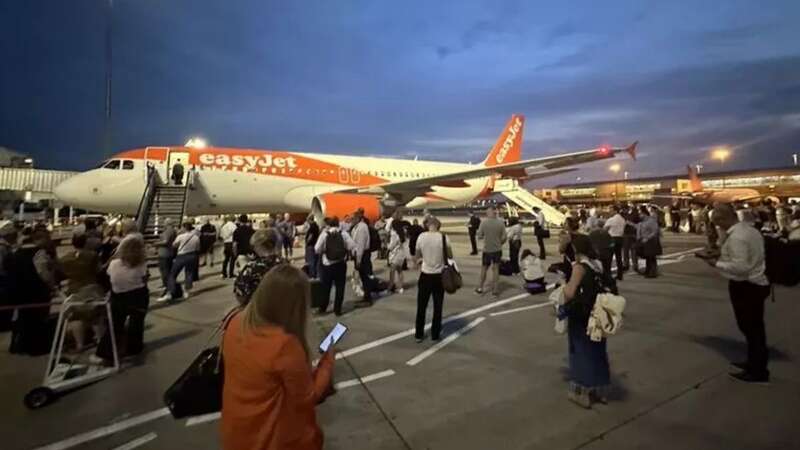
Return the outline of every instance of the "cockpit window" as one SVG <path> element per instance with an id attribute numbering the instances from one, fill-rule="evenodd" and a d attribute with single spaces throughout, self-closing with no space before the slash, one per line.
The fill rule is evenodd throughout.
<path id="1" fill-rule="evenodd" d="M 120 160 L 111 160 L 103 167 L 106 169 L 111 169 L 116 170 L 120 168 Z"/>
<path id="2" fill-rule="evenodd" d="M 124 160 L 122 165 L 122 169 L 125 170 L 133 170 L 134 168 L 134 161 L 130 160 Z"/>

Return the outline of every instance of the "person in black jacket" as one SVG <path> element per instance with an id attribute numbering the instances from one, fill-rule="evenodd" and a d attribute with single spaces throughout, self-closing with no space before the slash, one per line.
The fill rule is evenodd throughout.
<path id="1" fill-rule="evenodd" d="M 14 263 L 11 269 L 13 280 L 13 304 L 44 304 L 50 302 L 52 293 L 56 286 L 56 279 L 55 262 L 48 251 L 50 246 L 50 234 L 45 230 L 37 230 L 32 232 L 30 239 L 14 252 Z M 17 317 L 12 326 L 12 334 L 9 352 L 35 355 L 40 355 L 48 352 L 52 335 L 47 329 L 47 322 L 50 306 L 36 307 L 17 310 Z"/>
<path id="2" fill-rule="evenodd" d="M 468 226 L 468 230 L 471 247 L 471 251 L 470 255 L 478 255 L 477 242 L 476 235 L 481 222 L 480 218 L 473 212 L 475 211 L 470 211 L 469 216 Z M 413 244 L 411 248 L 413 249 Z"/>
<path id="3" fill-rule="evenodd" d="M 184 166 L 179 158 L 172 166 L 171 178 L 176 185 L 183 185 L 184 170 Z"/>
<path id="4" fill-rule="evenodd" d="M 13 275 L 12 272 L 14 266 L 12 261 L 16 247 L 17 241 L 17 231 L 12 221 L 0 221 L 0 306 L 6 306 L 12 304 Z M 0 331 L 8 331 L 11 326 L 11 322 L 13 314 L 12 310 L 0 311 Z"/>
<path id="5" fill-rule="evenodd" d="M 409 240 L 409 249 L 412 256 L 416 255 L 416 243 L 419 236 L 425 231 L 423 227 L 419 224 L 418 219 L 413 219 L 412 223 L 408 227 L 407 233 Z"/>
<path id="6" fill-rule="evenodd" d="M 314 215 L 309 215 L 306 222 L 305 243 L 305 261 L 307 268 L 307 273 L 310 278 L 317 278 L 318 274 L 319 258 L 314 249 L 316 243 L 320 234 L 320 228 L 313 216 Z"/>

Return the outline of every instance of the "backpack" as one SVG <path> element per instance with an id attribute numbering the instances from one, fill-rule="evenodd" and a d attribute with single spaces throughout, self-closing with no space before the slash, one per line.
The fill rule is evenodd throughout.
<path id="1" fill-rule="evenodd" d="M 374 227 L 368 225 L 370 243 L 369 244 L 369 252 L 375 252 L 381 249 L 381 241 L 380 236 L 378 230 Z"/>
<path id="2" fill-rule="evenodd" d="M 800 260 L 800 242 L 790 241 L 776 237 L 770 236 L 764 236 L 766 276 L 772 284 L 776 284 L 786 286 L 794 286 L 800 283 L 800 264 L 795 263 Z"/>
<path id="3" fill-rule="evenodd" d="M 329 261 L 334 262 L 343 261 L 347 255 L 347 251 L 344 240 L 340 232 L 337 231 L 333 232 L 329 231 L 325 241 L 325 255 Z"/>

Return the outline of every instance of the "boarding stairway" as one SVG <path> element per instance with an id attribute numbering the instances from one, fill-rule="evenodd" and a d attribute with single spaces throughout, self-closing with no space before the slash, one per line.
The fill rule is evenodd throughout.
<path id="1" fill-rule="evenodd" d="M 171 219 L 176 227 L 180 227 L 185 215 L 188 192 L 191 188 L 192 176 L 192 171 L 188 171 L 186 182 L 182 185 L 172 185 L 168 183 L 163 183 L 154 168 L 148 168 L 148 176 L 145 190 L 142 197 L 136 217 L 137 226 L 147 242 L 156 241 L 163 228 L 166 219 Z"/>
<path id="2" fill-rule="evenodd" d="M 545 220 L 550 227 L 561 227 L 566 220 L 566 216 L 555 208 L 532 194 L 527 190 L 520 186 L 518 180 L 514 179 L 500 179 L 495 181 L 493 192 L 502 194 L 508 201 L 513 203 L 530 214 L 534 214 L 533 207 L 539 207 L 544 216 Z"/>

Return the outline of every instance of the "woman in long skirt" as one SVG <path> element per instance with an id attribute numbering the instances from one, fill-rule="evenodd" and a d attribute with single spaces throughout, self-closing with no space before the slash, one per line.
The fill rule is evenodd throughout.
<path id="1" fill-rule="evenodd" d="M 565 305 L 559 310 L 559 316 L 567 317 L 568 333 L 570 385 L 567 398 L 587 409 L 595 402 L 606 403 L 607 391 L 610 384 L 610 374 L 605 338 L 599 342 L 592 341 L 586 333 L 589 317 L 598 294 L 602 288 L 600 278 L 602 271 L 599 262 L 595 261 L 596 254 L 587 236 L 574 235 L 571 244 L 575 251 L 576 259 L 570 279 L 564 289 Z"/>

